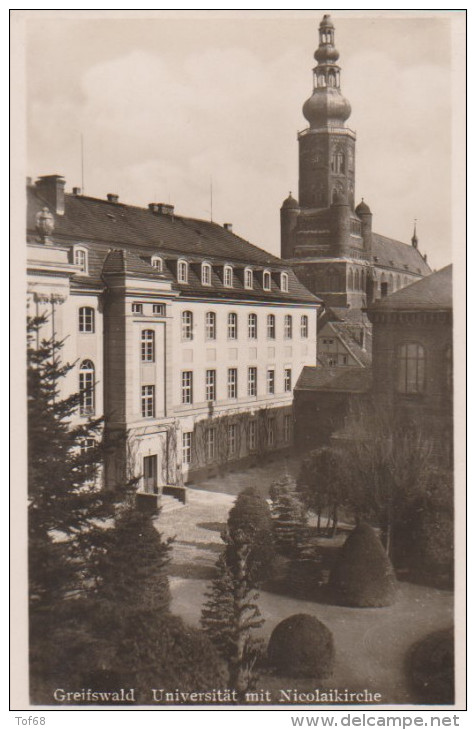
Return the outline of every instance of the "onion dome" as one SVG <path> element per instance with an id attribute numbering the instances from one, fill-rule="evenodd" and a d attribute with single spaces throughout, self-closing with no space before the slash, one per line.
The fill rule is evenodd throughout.
<path id="1" fill-rule="evenodd" d="M 351 105 L 340 92 L 340 68 L 336 63 L 339 58 L 339 53 L 334 44 L 334 26 L 329 15 L 324 15 L 319 27 L 319 46 L 314 55 L 318 65 L 314 68 L 314 87 L 312 96 L 306 101 L 303 107 L 303 113 L 312 128 L 316 128 L 324 126 L 342 126 L 351 114 Z"/>
<path id="2" fill-rule="evenodd" d="M 355 209 L 355 213 L 360 217 L 361 217 L 365 215 L 371 215 L 371 211 L 369 207 L 364 201 L 363 197 L 361 201 L 361 202 Z"/>
<path id="3" fill-rule="evenodd" d="M 293 198 L 291 191 L 290 191 L 288 197 L 284 200 L 282 205 L 282 209 L 299 209 L 299 204 L 297 200 Z"/>

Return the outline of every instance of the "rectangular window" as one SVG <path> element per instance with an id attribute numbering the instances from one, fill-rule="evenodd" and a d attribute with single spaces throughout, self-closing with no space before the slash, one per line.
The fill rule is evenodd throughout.
<path id="1" fill-rule="evenodd" d="M 153 314 L 162 315 L 160 316 L 165 316 L 165 305 L 163 304 L 153 304 Z"/>
<path id="2" fill-rule="evenodd" d="M 192 432 L 183 432 L 182 435 L 182 463 L 190 466 L 192 459 Z"/>
<path id="3" fill-rule="evenodd" d="M 143 457 L 143 488 L 146 493 L 157 493 L 157 455 Z"/>
<path id="4" fill-rule="evenodd" d="M 228 313 L 228 339 L 236 340 L 238 336 L 238 322 L 236 313 Z"/>
<path id="5" fill-rule="evenodd" d="M 275 444 L 275 425 L 276 425 L 274 416 L 273 418 L 268 418 L 267 423 L 267 443 L 268 447 L 273 447 Z"/>
<path id="6" fill-rule="evenodd" d="M 257 420 L 249 420 L 248 439 L 248 448 L 250 452 L 257 450 Z"/>
<path id="7" fill-rule="evenodd" d="M 291 432 L 292 424 L 291 415 L 287 414 L 284 415 L 283 430 L 283 434 L 285 443 L 289 443 L 291 439 Z"/>
<path id="8" fill-rule="evenodd" d="M 290 368 L 286 368 L 284 371 L 284 391 L 287 392 L 291 392 L 292 388 L 292 373 Z"/>
<path id="9" fill-rule="evenodd" d="M 141 337 L 141 362 L 155 362 L 155 334 L 153 330 L 143 330 Z"/>
<path id="10" fill-rule="evenodd" d="M 148 418 L 155 417 L 155 385 L 146 385 L 142 386 L 141 395 L 141 402 L 142 418 Z"/>
<path id="11" fill-rule="evenodd" d="M 193 375 L 192 371 L 182 371 L 182 404 L 193 404 Z"/>
<path id="12" fill-rule="evenodd" d="M 229 368 L 228 371 L 228 399 L 237 399 L 237 384 L 238 376 L 236 368 Z"/>
<path id="13" fill-rule="evenodd" d="M 81 440 L 80 445 L 80 453 L 83 454 L 92 449 L 96 447 L 96 442 L 94 438 L 86 438 Z"/>
<path id="14" fill-rule="evenodd" d="M 214 312 L 206 312 L 206 339 L 215 340 L 216 338 L 216 316 Z"/>
<path id="15" fill-rule="evenodd" d="M 79 413 L 83 416 L 89 416 L 94 414 L 95 410 L 95 373 L 93 368 L 81 368 L 79 375 L 79 386 L 80 398 Z"/>
<path id="16" fill-rule="evenodd" d="M 248 315 L 248 335 L 249 339 L 257 339 L 257 315 L 253 313 L 252 313 Z"/>
<path id="17" fill-rule="evenodd" d="M 207 461 L 211 461 L 215 458 L 216 446 L 216 428 L 208 428 L 205 433 L 205 443 L 206 457 Z"/>
<path id="18" fill-rule="evenodd" d="M 292 337 L 292 316 L 290 315 L 285 315 L 284 322 L 284 335 L 285 339 L 291 339 Z"/>
<path id="19" fill-rule="evenodd" d="M 142 303 L 133 302 L 132 305 L 132 312 L 138 314 L 142 314 L 143 312 L 143 307 Z"/>
<path id="20" fill-rule="evenodd" d="M 249 367 L 248 370 L 248 396 L 257 396 L 257 367 Z"/>
<path id="21" fill-rule="evenodd" d="M 237 429 L 236 424 L 229 424 L 227 431 L 227 437 L 228 455 L 231 456 L 235 455 L 237 446 Z"/>
<path id="22" fill-rule="evenodd" d="M 79 332 L 84 333 L 94 333 L 94 309 L 90 307 L 81 307 L 79 310 Z"/>
<path id="23" fill-rule="evenodd" d="M 301 318 L 301 337 L 303 338 L 307 338 L 308 336 L 308 316 L 306 315 L 302 315 Z"/>
<path id="24" fill-rule="evenodd" d="M 182 340 L 193 340 L 193 313 L 190 311 L 184 311 L 181 316 L 182 324 Z"/>
<path id="25" fill-rule="evenodd" d="M 206 401 L 216 401 L 216 370 L 206 370 Z"/>
<path id="26" fill-rule="evenodd" d="M 275 316 L 271 314 L 267 316 L 267 335 L 268 339 L 275 339 Z"/>
<path id="27" fill-rule="evenodd" d="M 268 369 L 267 372 L 267 393 L 270 394 L 274 394 L 275 392 L 275 373 L 274 369 Z"/>

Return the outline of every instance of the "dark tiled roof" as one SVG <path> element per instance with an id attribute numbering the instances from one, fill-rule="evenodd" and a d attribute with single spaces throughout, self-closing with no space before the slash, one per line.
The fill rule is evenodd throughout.
<path id="1" fill-rule="evenodd" d="M 160 273 L 135 253 L 124 249 L 112 249 L 107 253 L 102 266 L 102 271 L 104 275 L 111 274 L 122 273 L 135 275 L 155 279 L 168 279 L 170 277 Z"/>
<path id="2" fill-rule="evenodd" d="M 365 339 L 366 349 L 363 348 L 356 339 L 358 333 L 356 327 L 342 322 L 333 322 L 329 324 L 331 328 L 342 341 L 359 364 L 365 367 L 371 365 L 371 327 L 365 327 Z"/>
<path id="3" fill-rule="evenodd" d="M 156 253 L 164 259 L 164 273 L 167 278 L 176 278 L 175 263 L 182 255 L 189 263 L 189 283 L 185 284 L 175 282 L 175 287 L 183 293 L 206 297 L 274 300 L 320 304 L 320 300 L 303 286 L 292 271 L 280 259 L 250 243 L 216 223 L 173 215 L 156 214 L 148 209 L 81 196 L 65 194 L 65 215 L 54 215 L 55 227 L 52 239 L 59 244 L 80 244 L 86 246 L 89 252 L 88 276 L 76 276 L 75 281 L 99 286 L 102 282 L 102 266 L 111 249 L 128 251 L 126 259 L 130 273 L 164 277 L 150 266 L 150 257 Z M 29 237 L 34 239 L 36 215 L 47 204 L 33 187 L 28 187 L 27 225 Z M 255 274 L 268 267 L 273 272 L 287 271 L 289 278 L 289 293 L 282 292 L 273 276 L 271 292 L 263 291 L 261 277 Z M 213 266 L 212 286 L 202 286 L 198 264 L 207 259 Z M 235 271 L 233 288 L 224 287 L 220 274 L 224 263 L 233 264 Z M 254 287 L 251 291 L 244 288 L 242 272 L 247 264 L 255 270 Z M 119 260 L 116 252 L 115 266 Z"/>
<path id="4" fill-rule="evenodd" d="M 424 275 L 431 273 L 431 269 L 425 261 L 419 250 L 412 246 L 376 233 L 372 233 L 372 250 L 373 262 L 375 266 L 380 266 L 387 267 Z"/>
<path id="5" fill-rule="evenodd" d="M 375 303 L 368 308 L 369 312 L 385 310 L 408 310 L 436 310 L 452 308 L 452 264 L 422 279 Z"/>
<path id="6" fill-rule="evenodd" d="M 372 371 L 368 368 L 328 368 L 309 366 L 305 366 L 302 371 L 294 390 L 304 391 L 308 390 L 315 391 L 329 391 L 363 393 L 370 390 L 372 379 Z"/>

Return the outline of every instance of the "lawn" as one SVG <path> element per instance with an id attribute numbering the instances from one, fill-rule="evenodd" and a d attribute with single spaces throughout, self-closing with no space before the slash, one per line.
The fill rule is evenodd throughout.
<path id="1" fill-rule="evenodd" d="M 319 681 L 262 675 L 259 688 L 270 690 L 274 702 L 278 701 L 280 689 L 297 688 L 301 690 L 336 688 L 357 691 L 365 689 L 382 694 L 382 704 L 413 704 L 416 700 L 406 682 L 404 671 L 404 659 L 407 651 L 412 644 L 430 632 L 450 626 L 453 620 L 453 592 L 400 582 L 397 603 L 391 607 L 374 609 L 355 609 L 308 601 L 261 591 L 258 605 L 265 621 L 260 633 L 267 640 L 275 625 L 284 618 L 295 613 L 309 613 L 325 623 L 333 632 L 336 645 L 336 666 L 332 678 Z M 157 519 L 157 528 L 166 536 L 176 535 L 170 574 L 172 597 L 172 610 L 193 625 L 198 625 L 204 592 L 213 573 L 213 567 L 223 544 L 219 536 L 235 497 L 224 491 L 223 479 L 214 492 L 201 489 L 188 489 L 188 504 L 166 512 Z M 260 483 L 269 485 L 269 475 L 262 466 L 259 476 Z M 241 475 L 239 482 L 245 487 L 246 479 Z"/>

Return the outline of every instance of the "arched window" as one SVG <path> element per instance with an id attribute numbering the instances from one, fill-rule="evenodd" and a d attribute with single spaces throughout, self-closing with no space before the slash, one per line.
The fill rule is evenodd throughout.
<path id="1" fill-rule="evenodd" d="M 385 277 L 385 274 L 382 273 L 380 281 L 380 290 L 381 296 L 382 298 L 387 296 L 388 292 L 388 284 Z"/>
<path id="2" fill-rule="evenodd" d="M 391 293 L 394 291 L 394 283 L 393 276 L 391 273 L 389 276 L 388 292 Z"/>
<path id="3" fill-rule="evenodd" d="M 78 266 L 83 273 L 88 273 L 88 252 L 86 248 L 74 246 L 73 255 L 74 264 Z"/>
<path id="4" fill-rule="evenodd" d="M 360 272 L 360 287 L 361 291 L 364 291 L 365 289 L 365 273 L 363 269 Z"/>
<path id="5" fill-rule="evenodd" d="M 308 338 L 308 316 L 306 315 L 302 315 L 301 318 L 301 338 Z"/>
<path id="6" fill-rule="evenodd" d="M 244 285 L 246 289 L 253 289 L 253 273 L 252 269 L 248 268 L 246 268 L 244 272 Z"/>
<path id="7" fill-rule="evenodd" d="M 207 312 L 205 316 L 205 330 L 206 339 L 212 340 L 216 340 L 216 314 L 213 312 Z"/>
<path id="8" fill-rule="evenodd" d="M 249 339 L 257 339 L 257 315 L 254 313 L 250 313 L 248 316 L 248 335 Z"/>
<path id="9" fill-rule="evenodd" d="M 341 174 L 345 173 L 345 154 L 341 151 L 337 151 L 333 153 L 331 160 L 331 171 L 336 174 Z"/>
<path id="10" fill-rule="evenodd" d="M 225 267 L 224 265 L 223 276 L 224 286 L 229 288 L 233 287 L 233 269 L 231 266 L 227 265 Z"/>
<path id="11" fill-rule="evenodd" d="M 148 329 L 142 331 L 141 336 L 141 362 L 155 362 L 155 335 L 154 330 Z"/>
<path id="12" fill-rule="evenodd" d="M 204 262 L 201 267 L 201 281 L 202 285 L 207 286 L 211 285 L 211 277 L 212 271 L 210 263 Z"/>
<path id="13" fill-rule="evenodd" d="M 95 324 L 94 309 L 91 307 L 79 307 L 79 333 L 94 333 L 95 329 Z"/>
<path id="14" fill-rule="evenodd" d="M 85 360 L 80 364 L 79 377 L 79 390 L 80 400 L 79 411 L 80 415 L 87 416 L 93 415 L 95 411 L 95 370 L 93 362 L 90 360 Z"/>
<path id="15" fill-rule="evenodd" d="M 336 81 L 335 74 L 332 72 L 330 72 L 328 78 L 328 83 L 329 87 L 335 87 L 336 85 Z"/>
<path id="16" fill-rule="evenodd" d="M 398 290 L 400 289 L 402 285 L 401 283 L 401 279 L 400 275 L 397 275 L 396 284 L 396 289 Z"/>
<path id="17" fill-rule="evenodd" d="M 183 260 L 179 260 L 177 264 L 177 279 L 179 283 L 188 283 L 188 263 Z"/>
<path id="18" fill-rule="evenodd" d="M 290 291 L 289 290 L 289 277 L 287 273 L 283 272 L 281 274 L 281 291 L 286 292 Z"/>
<path id="19" fill-rule="evenodd" d="M 182 340 L 193 340 L 193 313 L 190 311 L 183 311 L 181 316 L 182 332 Z"/>
<path id="20" fill-rule="evenodd" d="M 271 273 L 267 270 L 266 269 L 263 273 L 263 288 L 266 292 L 271 290 Z"/>
<path id="21" fill-rule="evenodd" d="M 161 257 L 153 255 L 151 259 L 151 264 L 153 268 L 155 268 L 158 272 L 162 272 L 163 270 L 163 260 Z"/>
<path id="22" fill-rule="evenodd" d="M 228 328 L 227 326 L 228 334 L 228 339 L 235 340 L 238 338 L 238 319 L 236 313 L 233 312 L 228 314 Z"/>
<path id="23" fill-rule="evenodd" d="M 275 319 L 275 315 L 271 314 L 270 313 L 267 317 L 267 335 L 268 339 L 275 339 L 276 334 Z"/>
<path id="24" fill-rule="evenodd" d="M 284 320 L 284 338 L 287 339 L 291 339 L 292 337 L 292 316 L 290 315 L 285 315 Z"/>
<path id="25" fill-rule="evenodd" d="M 413 394 L 422 393 L 424 389 L 425 379 L 425 355 L 424 348 L 418 343 L 405 343 L 399 346 L 397 354 L 397 388 L 398 392 L 406 394 Z"/>

